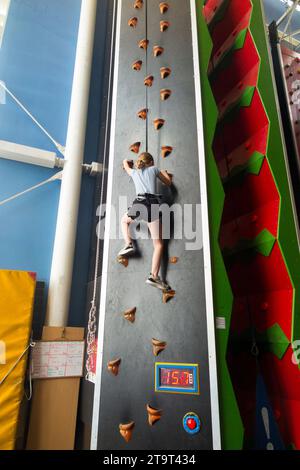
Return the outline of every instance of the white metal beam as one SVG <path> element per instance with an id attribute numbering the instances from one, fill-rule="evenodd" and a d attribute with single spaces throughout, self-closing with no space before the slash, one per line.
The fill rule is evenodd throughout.
<path id="1" fill-rule="evenodd" d="M 19 162 L 29 164 L 40 166 L 48 168 L 56 168 L 54 167 L 62 168 L 64 160 L 60 158 L 58 158 L 55 152 L 48 151 L 37 148 L 31 147 L 10 142 L 1 140 L 0 143 L 0 158 Z"/>
<path id="2" fill-rule="evenodd" d="M 84 154 L 87 118 L 92 63 L 97 7 L 97 0 L 82 0 L 74 73 L 65 155 L 65 163 L 62 181 L 52 262 L 48 298 L 46 321 L 47 326 L 66 326 L 68 319 L 76 237 L 82 173 L 82 167 Z"/>

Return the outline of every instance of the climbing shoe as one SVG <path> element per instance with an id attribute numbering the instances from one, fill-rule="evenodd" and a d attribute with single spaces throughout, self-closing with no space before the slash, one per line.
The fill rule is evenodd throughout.
<path id="1" fill-rule="evenodd" d="M 146 281 L 146 283 L 163 291 L 170 290 L 170 286 L 168 284 L 161 280 L 159 276 L 155 278 L 152 274 L 151 274 Z"/>
<path id="2" fill-rule="evenodd" d="M 118 256 L 128 256 L 134 253 L 135 250 L 133 244 L 131 243 L 127 245 L 118 253 Z"/>

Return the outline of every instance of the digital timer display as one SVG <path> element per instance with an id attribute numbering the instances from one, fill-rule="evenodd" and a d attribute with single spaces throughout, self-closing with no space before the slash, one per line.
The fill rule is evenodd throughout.
<path id="1" fill-rule="evenodd" d="M 161 385 L 166 386 L 172 386 L 176 388 L 179 387 L 190 388 L 194 388 L 194 375 L 191 369 L 182 369 L 160 368 L 160 381 Z"/>
<path id="2" fill-rule="evenodd" d="M 155 363 L 155 390 L 158 392 L 180 393 L 191 394 L 199 394 L 199 377 L 198 364 L 163 363 Z"/>

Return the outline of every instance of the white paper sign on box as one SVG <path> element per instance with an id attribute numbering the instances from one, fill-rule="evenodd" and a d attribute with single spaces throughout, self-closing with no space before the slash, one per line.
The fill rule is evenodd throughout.
<path id="1" fill-rule="evenodd" d="M 84 341 L 38 341 L 32 351 L 31 368 L 31 374 L 33 379 L 69 377 L 81 377 L 83 374 L 83 366 L 85 345 Z"/>

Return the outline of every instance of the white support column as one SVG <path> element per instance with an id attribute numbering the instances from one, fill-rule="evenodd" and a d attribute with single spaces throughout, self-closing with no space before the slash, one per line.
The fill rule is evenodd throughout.
<path id="1" fill-rule="evenodd" d="M 97 0 L 82 0 L 73 84 L 65 154 L 65 162 L 62 181 L 52 262 L 48 299 L 46 322 L 47 326 L 67 326 L 70 296 L 72 277 L 75 245 L 80 194 L 85 141 L 88 106 L 96 18 Z"/>

